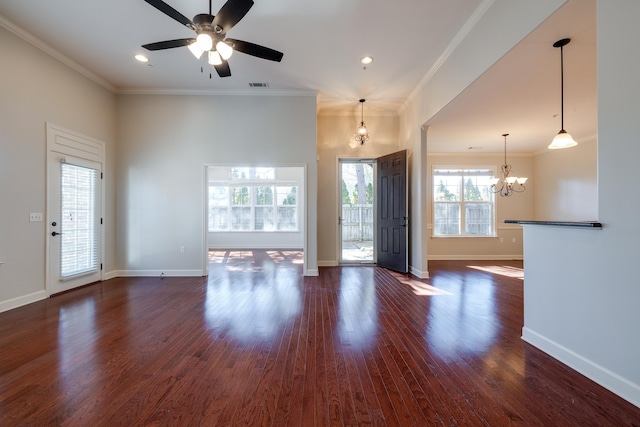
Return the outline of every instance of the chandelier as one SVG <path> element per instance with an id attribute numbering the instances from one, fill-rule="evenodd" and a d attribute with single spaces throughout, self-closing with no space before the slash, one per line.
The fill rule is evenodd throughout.
<path id="1" fill-rule="evenodd" d="M 355 136 L 355 140 L 361 144 L 359 145 L 364 145 L 365 142 L 369 140 L 369 134 L 363 119 L 363 108 L 365 100 L 366 99 L 360 99 L 359 101 L 361 104 L 361 121 L 359 126 L 356 131 Z"/>
<path id="2" fill-rule="evenodd" d="M 511 169 L 511 165 L 507 164 L 506 153 L 506 141 L 508 134 L 501 134 L 504 138 L 504 163 L 501 167 L 502 177 L 497 178 L 493 178 L 490 180 L 491 186 L 491 191 L 498 194 L 503 197 L 511 196 L 515 192 L 523 192 L 525 188 L 526 177 L 518 177 L 510 176 Z"/>

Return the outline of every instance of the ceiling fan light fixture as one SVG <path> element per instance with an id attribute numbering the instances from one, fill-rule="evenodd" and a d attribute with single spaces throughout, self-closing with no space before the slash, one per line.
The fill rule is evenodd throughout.
<path id="1" fill-rule="evenodd" d="M 219 53 L 221 57 L 225 60 L 229 59 L 233 53 L 233 48 L 227 44 L 223 41 L 219 41 L 216 45 L 216 49 Z"/>
<path id="2" fill-rule="evenodd" d="M 167 40 L 141 45 L 145 50 L 154 51 L 184 47 L 188 47 L 194 56 L 199 60 L 205 52 L 216 52 L 208 55 L 207 59 L 211 64 L 216 64 L 215 69 L 220 78 L 231 76 L 230 68 L 226 60 L 236 51 L 258 58 L 278 62 L 282 61 L 283 53 L 270 48 L 246 41 L 234 39 L 225 39 L 228 32 L 247 14 L 254 4 L 254 0 L 226 0 L 215 16 L 212 12 L 212 0 L 209 0 L 209 12 L 195 15 L 193 19 L 188 18 L 162 0 L 144 0 L 150 5 L 164 14 L 195 32 L 195 37 Z"/>
<path id="3" fill-rule="evenodd" d="M 188 48 L 194 56 L 199 60 L 204 52 L 204 51 L 197 42 L 195 42 L 188 45 Z"/>
<path id="4" fill-rule="evenodd" d="M 216 51 L 209 51 L 208 54 L 208 61 L 210 65 L 221 65 L 223 62 L 220 54 Z"/>
<path id="5" fill-rule="evenodd" d="M 196 41 L 200 48 L 204 51 L 208 51 L 212 49 L 213 45 L 213 41 L 212 37 L 208 34 L 204 32 L 198 34 Z"/>

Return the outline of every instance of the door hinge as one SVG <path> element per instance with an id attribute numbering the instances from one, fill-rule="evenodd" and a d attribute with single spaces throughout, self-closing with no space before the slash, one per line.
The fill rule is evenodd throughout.
<path id="1" fill-rule="evenodd" d="M 103 222 L 103 218 L 100 219 L 100 223 L 102 226 Z"/>
<path id="2" fill-rule="evenodd" d="M 104 175 L 102 171 L 101 174 L 101 176 L 100 176 L 102 180 L 104 176 L 102 175 Z"/>
<path id="3" fill-rule="evenodd" d="M 103 270 L 103 265 L 101 262 L 100 266 L 100 270 Z"/>

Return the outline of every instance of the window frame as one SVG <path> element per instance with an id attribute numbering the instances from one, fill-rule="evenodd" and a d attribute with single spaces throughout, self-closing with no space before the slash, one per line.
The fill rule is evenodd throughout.
<path id="1" fill-rule="evenodd" d="M 207 231 L 211 233 L 240 233 L 244 232 L 259 233 L 286 233 L 291 232 L 300 233 L 299 202 L 299 184 L 297 180 L 287 180 L 256 177 L 258 173 L 251 173 L 252 177 L 248 178 L 238 178 L 230 173 L 227 180 L 212 180 L 208 181 L 207 195 L 208 205 Z M 250 215 L 248 228 L 238 228 L 234 229 L 233 216 L 232 212 L 234 208 L 250 208 Z M 226 229 L 213 229 L 211 225 L 215 225 L 215 221 L 212 222 L 211 213 L 211 208 L 220 209 L 227 209 Z M 211 206 L 211 188 L 223 188 L 227 188 L 227 206 Z M 278 187 L 290 187 L 296 191 L 295 204 L 280 204 L 278 198 Z M 271 209 L 272 221 L 262 221 L 262 226 L 267 223 L 274 228 L 266 229 L 256 229 L 256 208 L 260 208 L 264 211 Z M 293 211 L 293 215 L 288 218 L 294 218 L 294 228 L 280 229 L 281 219 L 278 214 L 281 207 Z M 248 188 L 248 204 L 232 204 L 233 200 L 234 188 L 244 188 Z M 258 203 L 259 188 L 267 188 L 271 188 L 271 203 Z M 292 223 L 284 221 L 284 225 Z M 254 168 L 241 168 L 245 170 Z"/>
<path id="2" fill-rule="evenodd" d="M 464 200 L 464 186 L 467 178 L 475 176 L 485 176 L 492 179 L 496 174 L 496 166 L 476 165 L 432 165 L 431 174 L 431 215 L 432 223 L 431 238 L 497 238 L 497 201 L 494 193 L 489 190 L 490 201 L 468 201 Z M 453 171 L 457 170 L 463 172 L 457 176 L 461 176 L 460 197 L 460 201 L 439 201 L 435 200 L 436 195 L 435 188 L 436 184 L 435 181 L 436 171 L 444 170 Z M 491 207 L 491 215 L 490 224 L 491 230 L 489 234 L 468 234 L 466 231 L 469 224 L 467 224 L 466 207 L 472 204 L 482 204 L 489 203 Z M 460 206 L 459 210 L 460 214 L 459 228 L 460 232 L 457 234 L 438 234 L 436 231 L 436 204 L 441 203 L 456 205 Z M 464 173 L 468 171 L 487 171 L 486 175 L 475 173 Z"/>

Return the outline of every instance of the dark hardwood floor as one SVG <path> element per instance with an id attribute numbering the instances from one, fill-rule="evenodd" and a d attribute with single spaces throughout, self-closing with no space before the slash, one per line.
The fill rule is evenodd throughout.
<path id="1" fill-rule="evenodd" d="M 354 426 L 373 425 L 406 426 L 456 425 L 473 426 L 640 426 L 640 410 L 519 339 L 523 322 L 522 270 L 520 262 L 429 262 L 430 280 L 419 280 L 375 267 L 320 268 L 320 277 L 301 277 L 302 254 L 291 251 L 223 251 L 212 253 L 209 278 L 116 278 L 0 314 L 0 426 L 218 426 L 234 425 L 277 426 Z"/>

